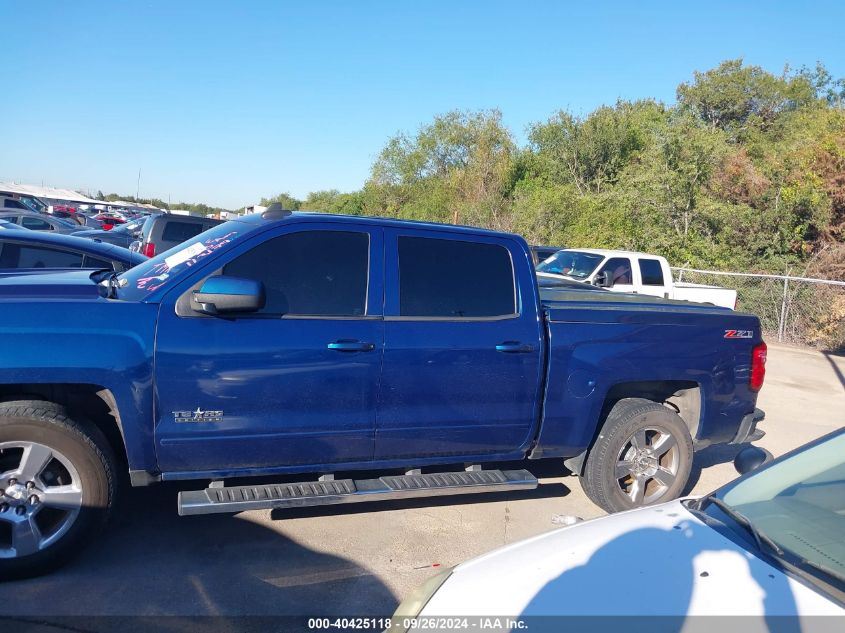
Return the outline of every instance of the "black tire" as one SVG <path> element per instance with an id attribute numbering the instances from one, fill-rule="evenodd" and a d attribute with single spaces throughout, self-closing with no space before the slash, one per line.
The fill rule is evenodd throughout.
<path id="1" fill-rule="evenodd" d="M 688 427 L 675 412 L 661 404 L 646 399 L 628 398 L 616 403 L 610 412 L 597 438 L 588 454 L 581 480 L 582 487 L 589 498 L 600 507 L 610 513 L 666 502 L 678 497 L 683 491 L 689 478 L 693 456 L 692 441 Z"/>
<path id="2" fill-rule="evenodd" d="M 89 543 L 93 535 L 105 522 L 114 503 L 116 471 L 113 453 L 104 435 L 94 425 L 69 419 L 60 405 L 35 401 L 0 403 L 0 463 L 0 580 L 37 576 L 66 563 Z M 9 474 L 22 467 L 27 447 L 49 448 L 48 460 L 33 479 L 35 487 L 26 491 L 26 495 L 41 490 L 41 511 L 33 519 L 38 526 L 36 542 L 45 544 L 36 550 L 28 544 L 27 553 L 19 554 L 12 538 L 12 512 L 23 517 L 39 503 L 28 496 L 27 504 L 22 504 L 20 496 L 6 495 L 7 491 L 20 493 L 23 482 L 10 483 Z M 60 503 L 52 507 L 47 499 L 55 498 L 56 489 L 48 486 L 73 485 L 74 500 L 69 511 Z"/>

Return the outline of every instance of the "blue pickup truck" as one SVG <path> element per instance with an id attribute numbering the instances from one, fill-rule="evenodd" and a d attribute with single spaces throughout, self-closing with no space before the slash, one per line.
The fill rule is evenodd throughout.
<path id="1" fill-rule="evenodd" d="M 594 290 L 538 287 L 529 246 L 521 237 L 471 228 L 367 218 L 270 210 L 219 225 L 123 273 L 82 271 L 7 277 L 0 286 L 0 577 L 35 575 L 62 562 L 89 541 L 114 504 L 121 479 L 138 486 L 173 480 L 205 480 L 207 488 L 188 485 L 178 496 L 178 512 L 184 515 L 534 488 L 538 480 L 526 469 L 504 469 L 503 461 L 553 459 L 579 477 L 588 496 L 609 512 L 670 500 L 685 490 L 694 451 L 713 443 L 742 443 L 756 438 L 762 413 L 754 406 L 764 378 L 766 350 L 757 317 L 709 306 Z M 289 483 L 265 483 L 274 474 Z M 378 476 L 355 478 L 362 469 Z"/>

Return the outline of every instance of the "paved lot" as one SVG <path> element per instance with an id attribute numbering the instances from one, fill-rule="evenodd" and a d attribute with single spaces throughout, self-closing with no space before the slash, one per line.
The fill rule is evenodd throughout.
<path id="1" fill-rule="evenodd" d="M 535 466 L 542 485 L 533 493 L 380 504 L 369 504 L 291 512 L 249 512 L 234 516 L 176 517 L 174 487 L 129 490 L 121 513 L 107 532 L 73 564 L 50 576 L 2 585 L 4 598 L 0 612 L 9 615 L 151 615 L 390 614 L 409 591 L 433 573 L 435 565 L 448 566 L 501 545 L 555 528 L 551 517 L 564 513 L 589 518 L 602 514 L 584 496 L 576 479 L 557 477 L 552 463 Z M 845 358 L 771 345 L 767 381 L 758 403 L 767 413 L 761 445 L 778 455 L 842 425 L 845 412 Z M 699 453 L 691 484 L 693 493 L 707 492 L 735 476 L 731 463 L 736 447 L 714 447 Z"/>

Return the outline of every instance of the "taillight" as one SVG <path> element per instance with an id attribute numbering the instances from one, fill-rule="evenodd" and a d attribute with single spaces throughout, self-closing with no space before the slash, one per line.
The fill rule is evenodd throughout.
<path id="1" fill-rule="evenodd" d="M 142 254 L 148 257 L 153 257 L 155 254 L 155 243 L 147 243 L 143 245 Z"/>
<path id="2" fill-rule="evenodd" d="M 763 385 L 765 377 L 767 354 L 767 346 L 764 342 L 752 348 L 752 358 L 751 371 L 749 383 L 749 388 L 753 391 L 759 391 Z"/>

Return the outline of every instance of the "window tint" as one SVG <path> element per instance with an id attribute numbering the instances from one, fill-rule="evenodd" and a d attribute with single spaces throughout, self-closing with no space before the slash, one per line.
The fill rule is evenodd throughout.
<path id="1" fill-rule="evenodd" d="M 85 260 L 84 267 L 89 268 L 93 268 L 114 269 L 114 267 L 110 261 L 90 256 L 85 256 Z"/>
<path id="2" fill-rule="evenodd" d="M 79 268 L 82 264 L 82 254 L 41 247 L 36 247 L 7 242 L 3 245 L 2 254 L 0 254 L 0 268 L 51 268 L 62 267 Z"/>
<path id="3" fill-rule="evenodd" d="M 279 315 L 346 316 L 365 315 L 369 259 L 369 234 L 360 232 L 304 231 L 285 235 L 269 240 L 245 253 L 224 267 L 223 275 L 259 280 L 265 285 L 266 304 L 261 313 Z"/>
<path id="4" fill-rule="evenodd" d="M 182 243 L 204 231 L 203 223 L 194 222 L 167 221 L 162 236 L 162 241 L 172 241 Z"/>
<path id="5" fill-rule="evenodd" d="M 400 278 L 400 315 L 424 317 L 486 317 L 515 314 L 515 292 L 512 264 L 508 250 L 498 245 L 429 238 L 400 237 L 398 241 Z"/>
<path id="6" fill-rule="evenodd" d="M 4 207 L 7 208 L 18 209 L 22 209 L 29 210 L 26 206 L 17 200 L 9 198 L 4 198 Z"/>
<path id="7" fill-rule="evenodd" d="M 605 263 L 600 272 L 608 272 L 609 278 L 616 284 L 632 284 L 633 280 L 631 264 L 629 258 L 611 258 Z"/>
<path id="8" fill-rule="evenodd" d="M 51 224 L 40 218 L 28 216 L 22 216 L 19 223 L 24 227 L 33 230 L 52 230 L 53 228 Z"/>
<path id="9" fill-rule="evenodd" d="M 639 263 L 642 280 L 643 285 L 660 286 L 664 285 L 663 271 L 659 260 L 651 259 L 641 259 Z"/>

